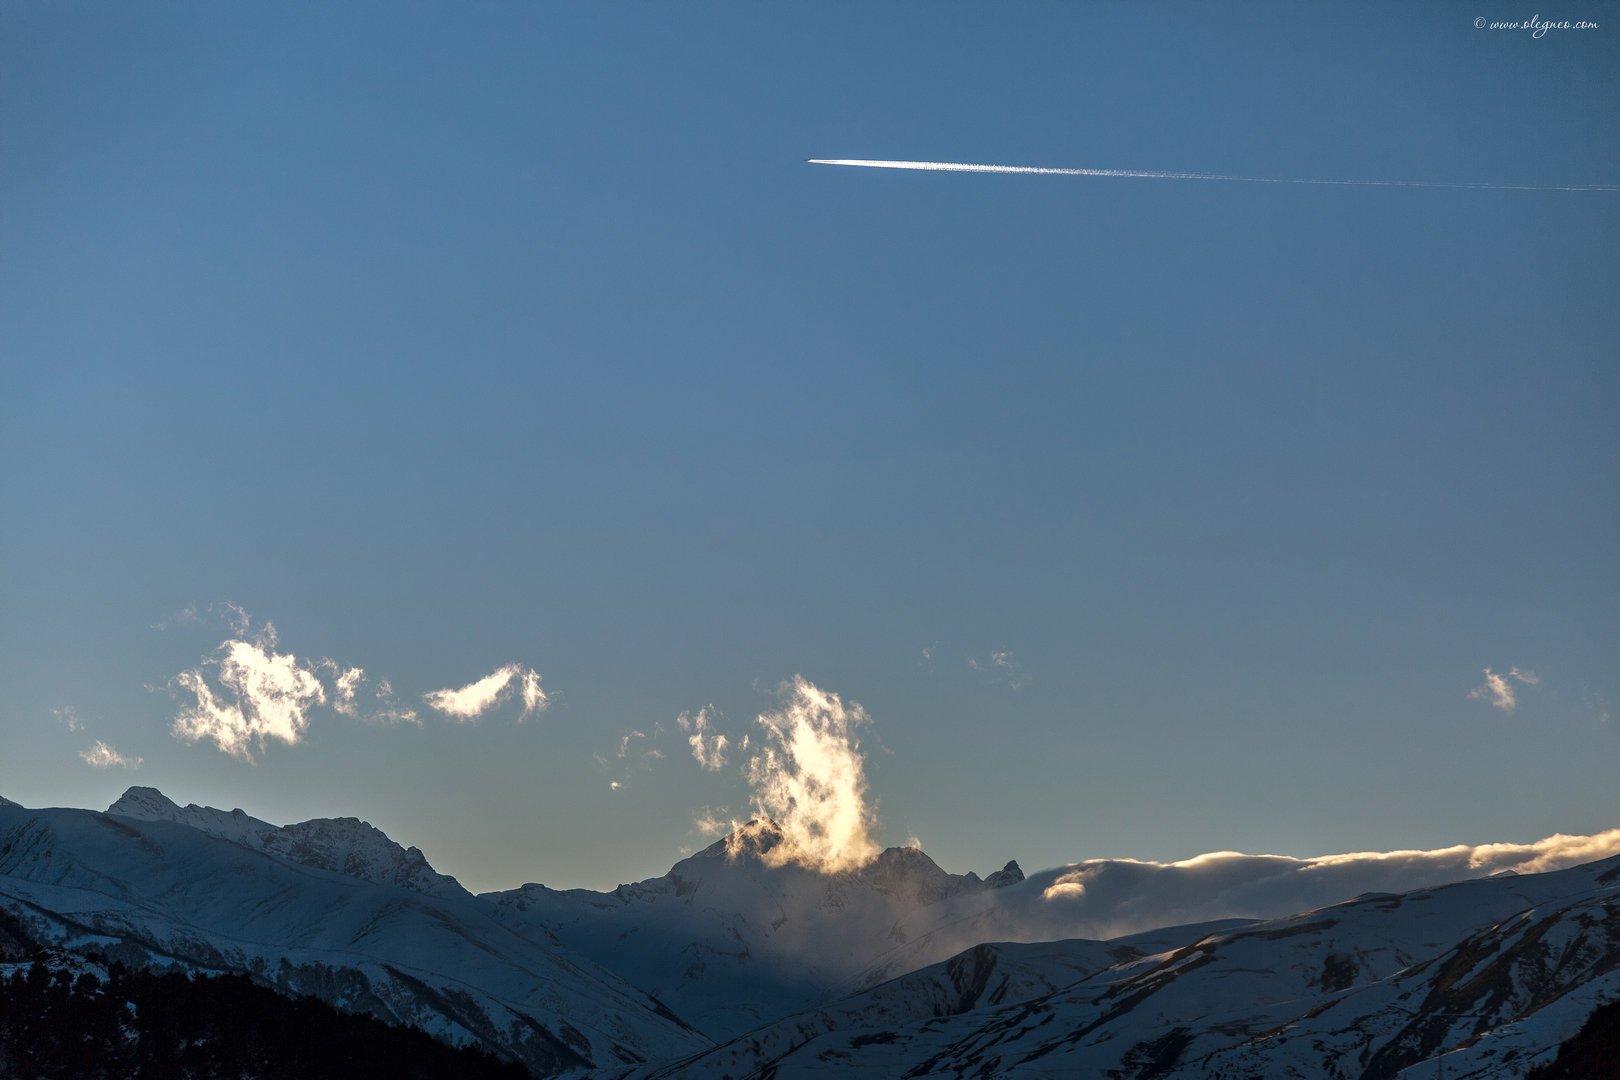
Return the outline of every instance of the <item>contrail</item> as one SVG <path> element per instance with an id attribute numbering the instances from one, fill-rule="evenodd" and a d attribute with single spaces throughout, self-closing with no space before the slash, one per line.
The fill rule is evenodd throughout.
<path id="1" fill-rule="evenodd" d="M 1584 185 L 1547 185 L 1348 179 L 1278 178 L 1192 172 L 1081 168 L 1059 168 L 966 163 L 848 159 L 808 159 L 811 164 L 929 171 L 1074 176 L 1112 178 L 1214 181 L 1278 184 L 1422 188 L 1513 191 L 1556 191 L 1620 193 L 1620 185 L 1608 184 Z"/>

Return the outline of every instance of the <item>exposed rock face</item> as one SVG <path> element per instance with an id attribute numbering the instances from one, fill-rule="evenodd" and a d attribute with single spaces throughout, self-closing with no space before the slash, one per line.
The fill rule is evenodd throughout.
<path id="1" fill-rule="evenodd" d="M 993 873 L 985 878 L 985 885 L 990 888 L 1001 888 L 1019 883 L 1025 880 L 1025 876 L 1015 859 L 1007 863 L 1002 870 Z"/>

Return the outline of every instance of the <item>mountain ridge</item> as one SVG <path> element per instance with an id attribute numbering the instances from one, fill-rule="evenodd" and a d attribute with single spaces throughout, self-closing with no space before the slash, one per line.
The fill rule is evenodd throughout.
<path id="1" fill-rule="evenodd" d="M 759 820 L 672 864 L 666 873 L 605 892 L 529 885 L 475 896 L 360 818 L 324 818 L 279 827 L 245 813 L 176 803 L 154 788 L 132 787 L 105 811 L 27 809 L 0 798 L 0 975 L 27 965 L 31 948 L 66 957 L 104 956 L 149 969 L 242 975 L 286 995 L 312 994 L 339 1008 L 420 1027 L 450 1044 L 477 1044 L 542 1076 L 629 1078 L 759 1075 L 1088 1075 L 1210 1077 L 1294 1074 L 1368 1080 L 1431 1074 L 1438 1057 L 1500 1080 L 1547 1061 L 1597 1007 L 1620 997 L 1620 855 L 1557 871 L 1488 875 L 1489 863 L 1407 867 L 1400 852 L 1348 873 L 1346 856 L 1307 860 L 1221 853 L 1169 865 L 1097 859 L 1025 875 L 1015 861 L 989 876 L 948 873 L 917 847 L 887 848 L 862 865 L 828 872 L 783 852 L 781 829 Z M 1125 934 L 1111 928 L 1187 912 L 1216 915 Z M 1450 872 L 1468 879 L 1401 890 L 1403 881 Z"/>

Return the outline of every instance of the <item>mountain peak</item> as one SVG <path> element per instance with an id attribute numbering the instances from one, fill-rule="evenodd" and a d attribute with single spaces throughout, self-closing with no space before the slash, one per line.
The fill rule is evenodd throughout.
<path id="1" fill-rule="evenodd" d="M 128 788 L 121 797 L 108 807 L 106 813 L 149 820 L 170 820 L 172 815 L 179 812 L 179 806 L 154 787 L 136 785 Z"/>
<path id="2" fill-rule="evenodd" d="M 990 874 L 984 880 L 984 884 L 987 888 L 996 889 L 1016 884 L 1024 880 L 1025 876 L 1016 860 L 1009 860 L 1002 870 Z"/>
<path id="3" fill-rule="evenodd" d="M 767 853 L 777 849 L 786 842 L 786 836 L 773 821 L 756 819 L 739 826 L 731 833 L 691 856 L 694 859 L 726 858 L 732 860 L 763 860 Z"/>
<path id="4" fill-rule="evenodd" d="M 132 786 L 106 812 L 142 820 L 176 822 L 285 860 L 440 897 L 464 897 L 470 894 L 452 877 L 435 872 L 419 849 L 402 847 L 370 823 L 351 817 L 316 819 L 281 827 L 250 816 L 240 809 L 228 811 L 191 804 L 182 808 L 154 787 Z"/>

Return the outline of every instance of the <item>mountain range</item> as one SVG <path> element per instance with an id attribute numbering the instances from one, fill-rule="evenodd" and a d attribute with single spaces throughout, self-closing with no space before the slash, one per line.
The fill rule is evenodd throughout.
<path id="1" fill-rule="evenodd" d="M 1025 874 L 1015 861 L 984 876 L 948 873 L 917 848 L 890 848 L 861 867 L 830 872 L 794 858 L 777 826 L 754 821 L 659 876 L 602 893 L 537 885 L 476 896 L 368 823 L 345 817 L 278 826 L 238 811 L 178 805 L 153 788 L 133 787 L 105 811 L 25 808 L 0 798 L 0 975 L 36 963 L 99 972 L 116 963 L 130 968 L 244 975 L 264 987 L 486 1050 L 539 1076 L 646 1077 L 945 1076 L 1274 1077 L 1518 1076 L 1549 1061 L 1597 1010 L 1620 999 L 1620 856 L 1562 870 L 1420 884 L 1392 861 L 1386 875 L 1400 889 L 1335 896 L 1353 883 L 1331 866 L 1232 854 L 1198 866 L 1099 861 Z"/>

